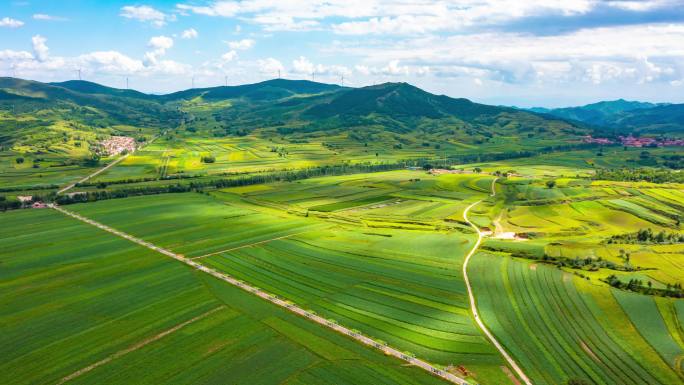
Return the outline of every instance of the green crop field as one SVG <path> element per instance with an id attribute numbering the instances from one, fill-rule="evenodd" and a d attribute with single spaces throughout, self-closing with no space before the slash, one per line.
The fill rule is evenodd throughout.
<path id="1" fill-rule="evenodd" d="M 323 329 L 251 295 L 161 255 L 50 210 L 0 214 L 3 225 L 0 232 L 3 243 L 0 259 L 3 267 L 0 278 L 4 294 L 0 321 L 4 330 L 0 337 L 2 353 L 0 381 L 4 384 L 45 383 L 192 383 L 229 383 L 241 384 L 306 383 L 434 384 L 443 382 L 417 369 L 403 366 L 396 360 L 359 345 L 346 337 Z"/>
<path id="2" fill-rule="evenodd" d="M 424 230 L 415 230 L 417 224 L 358 211 L 358 204 L 352 205 L 332 218 L 303 214 L 301 210 L 309 205 L 305 198 L 315 190 L 324 189 L 330 197 L 338 196 L 358 202 L 354 196 L 365 196 L 365 190 L 394 190 L 415 173 L 391 172 L 364 177 L 334 177 L 303 181 L 294 191 L 289 184 L 273 184 L 266 188 L 234 188 L 209 196 L 198 194 L 168 194 L 158 197 L 143 197 L 70 206 L 72 210 L 111 226 L 190 257 L 199 257 L 196 261 L 223 271 L 311 309 L 320 314 L 438 364 L 464 366 L 479 378 L 490 378 L 505 382 L 509 380 L 500 368 L 504 363 L 475 325 L 470 315 L 461 270 L 464 255 L 476 239 L 471 231 L 454 225 L 435 232 L 433 218 L 423 224 Z M 456 190 L 456 184 L 442 184 L 439 177 L 425 187 L 442 185 L 438 191 L 440 196 Z M 380 200 L 361 198 L 371 212 Z M 376 188 L 358 186 L 360 181 L 376 184 Z M 361 229 L 343 220 L 354 223 L 367 222 Z M 254 205 L 258 199 L 273 205 Z M 427 198 L 431 190 L 426 188 L 420 190 Z"/>
<path id="3" fill-rule="evenodd" d="M 479 308 L 488 326 L 503 342 L 526 369 L 529 376 L 537 383 L 554 383 L 572 378 L 582 378 L 598 384 L 628 384 L 655 383 L 670 384 L 682 381 L 671 359 L 674 352 L 666 329 L 650 328 L 642 323 L 635 323 L 634 327 L 640 330 L 647 330 L 655 335 L 642 338 L 632 332 L 629 339 L 625 336 L 631 327 L 630 322 L 611 322 L 618 319 L 627 320 L 619 305 L 604 300 L 598 303 L 596 297 L 610 296 L 612 289 L 577 286 L 572 275 L 544 265 L 505 259 L 495 255 L 480 253 L 476 257 L 472 267 Z M 654 305 L 651 309 L 642 306 L 639 310 L 642 318 L 660 317 Z M 663 350 L 670 355 L 667 362 L 654 353 Z"/>
<path id="4" fill-rule="evenodd" d="M 83 81 L 47 83 L 0 77 L 0 375 L 0 384 L 445 384 L 433 374 L 451 373 L 474 385 L 684 384 L 684 184 L 680 105 L 616 101 L 569 109 L 529 110 L 481 104 L 426 92 L 407 83 L 386 83 L 357 88 L 283 78 L 239 86 L 196 88 L 160 96 Z M 164 35 L 150 39 L 142 68 L 169 64 L 158 44 Z M 34 53 L 7 51 L 6 57 L 47 63 L 62 57 L 39 58 L 41 35 L 34 35 Z M 214 8 L 179 5 L 182 14 L 215 13 Z M 101 60 L 112 52 L 80 57 L 78 63 Z M 158 27 L 177 15 L 161 13 L 164 20 L 146 20 Z M 3 26 L 23 24 L 3 15 Z M 120 15 L 129 20 L 127 12 L 143 6 L 125 6 Z M 202 72 L 217 64 L 208 60 Z M 358 340 L 384 350 L 366 348 Z"/>

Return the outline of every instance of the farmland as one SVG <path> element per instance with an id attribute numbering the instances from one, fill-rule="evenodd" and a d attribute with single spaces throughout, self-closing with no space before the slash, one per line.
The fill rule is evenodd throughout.
<path id="1" fill-rule="evenodd" d="M 363 347 L 340 335 L 324 330 L 252 296 L 131 243 L 52 211 L 2 213 L 2 237 L 4 246 L 0 256 L 4 269 L 0 279 L 5 292 L 12 294 L 3 298 L 2 371 L 1 377 L 4 384 L 37 383 L 58 383 L 68 377 L 68 383 L 170 383 L 222 383 L 228 377 L 232 383 L 309 383 L 319 381 L 341 383 L 413 383 L 432 384 L 442 382 L 416 369 L 400 366 L 399 362 Z M 70 376 L 103 360 L 107 362 L 75 376 Z M 178 354 L 185 358 L 178 362 Z"/>
<path id="2" fill-rule="evenodd" d="M 666 361 L 656 354 L 658 345 L 639 333 L 652 332 L 659 338 L 670 338 L 667 329 L 655 329 L 639 323 L 630 324 L 629 316 L 612 296 L 619 298 L 623 293 L 586 283 L 572 275 L 542 264 L 534 264 L 524 261 L 504 259 L 496 255 L 481 253 L 474 259 L 472 267 L 475 290 L 482 315 L 490 328 L 521 363 L 535 383 L 550 383 L 571 378 L 583 378 L 599 384 L 677 383 L 681 381 L 677 374 L 681 369 L 679 361 L 675 362 L 670 355 Z M 637 312 L 649 318 L 660 317 L 655 307 L 642 306 Z"/>
<path id="3" fill-rule="evenodd" d="M 482 336 L 470 317 L 465 290 L 460 273 L 462 257 L 471 246 L 475 236 L 461 225 L 452 224 L 434 216 L 427 216 L 420 222 L 401 221 L 377 214 L 370 215 L 365 212 L 380 209 L 375 201 L 351 205 L 342 211 L 305 214 L 306 207 L 315 203 L 301 200 L 320 188 L 327 188 L 329 197 L 339 196 L 345 200 L 365 197 L 372 188 L 361 184 L 375 183 L 388 193 L 416 172 L 391 172 L 363 176 L 335 177 L 302 181 L 297 191 L 289 190 L 280 196 L 274 192 L 287 185 L 276 184 L 266 188 L 233 188 L 207 196 L 198 194 L 170 194 L 159 197 L 132 198 L 124 201 L 105 201 L 92 204 L 70 206 L 77 212 L 189 257 L 198 257 L 196 261 L 244 280 L 343 324 L 441 365 L 461 365 L 480 378 L 494 378 L 507 382 L 497 353 Z M 459 205 L 443 203 L 450 210 L 443 210 L 448 216 L 459 211 Z M 368 220 L 369 229 L 361 232 L 352 224 Z M 290 194 L 297 195 L 298 204 L 289 206 Z M 433 177 L 433 187 L 443 184 Z M 432 190 L 427 190 L 422 198 L 426 200 Z M 131 221 L 131 212 L 141 219 Z M 283 232 L 280 226 L 287 226 L 291 231 Z M 264 204 L 254 205 L 255 201 L 263 199 Z M 439 188 L 440 195 L 451 193 Z"/>
<path id="4" fill-rule="evenodd" d="M 100 89 L 89 83 L 49 84 L 3 79 L 19 96 L 34 95 L 15 115 L 1 111 L 3 145 L 0 149 L 0 204 L 10 211 L 0 213 L 0 285 L 3 289 L 0 346 L 1 383 L 221 383 L 306 384 L 445 383 L 427 372 L 452 374 L 472 384 L 550 384 L 671 384 L 684 382 L 684 232 L 684 186 L 680 175 L 681 148 L 632 148 L 582 143 L 587 127 L 548 116 L 429 94 L 402 82 L 356 89 L 281 79 L 251 85 L 190 90 L 168 95 L 145 95 L 126 90 Z M 96 141 L 122 133 L 146 144 L 108 169 L 116 157 L 93 158 Z M 260 290 L 246 292 L 210 275 L 224 274 Z M 89 181 L 55 192 L 97 170 L 103 170 Z M 41 95 L 60 92 L 66 100 L 56 104 Z M 374 350 L 362 345 L 357 337 L 374 339 Z M 302 310 L 304 318 L 272 304 Z M 464 269 L 472 285 L 473 303 L 465 283 Z M 350 332 L 335 333 L 333 324 Z M 465 270 L 465 256 L 474 251 Z"/>

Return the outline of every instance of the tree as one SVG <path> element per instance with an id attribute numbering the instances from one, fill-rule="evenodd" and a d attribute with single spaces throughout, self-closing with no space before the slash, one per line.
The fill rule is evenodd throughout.
<path id="1" fill-rule="evenodd" d="M 216 160 L 214 156 L 210 155 L 209 155 L 201 157 L 201 161 L 204 163 L 215 163 Z"/>
<path id="2" fill-rule="evenodd" d="M 22 157 L 17 157 L 15 160 L 17 164 L 21 164 L 24 163 L 24 158 Z"/>
<path id="3" fill-rule="evenodd" d="M 555 187 L 556 185 L 556 181 L 554 180 L 548 180 L 546 183 L 547 188 L 551 189 Z"/>
<path id="4" fill-rule="evenodd" d="M 84 162 L 86 166 L 96 166 L 99 164 L 100 160 L 100 155 L 96 154 L 94 154 L 89 158 L 84 161 Z"/>
<path id="5" fill-rule="evenodd" d="M 476 167 L 472 170 L 476 173 L 481 173 L 482 171 L 483 170 L 479 167 Z"/>

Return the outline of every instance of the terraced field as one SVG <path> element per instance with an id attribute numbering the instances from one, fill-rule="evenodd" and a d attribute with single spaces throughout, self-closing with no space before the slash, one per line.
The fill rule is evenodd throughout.
<path id="1" fill-rule="evenodd" d="M 310 383 L 399 384 L 411 383 L 434 384 L 443 382 L 420 370 L 400 365 L 399 361 L 363 347 L 345 337 L 321 328 L 242 291 L 134 244 L 50 210 L 34 210 L 0 214 L 3 224 L 0 233 L 2 239 L 0 283 L 5 293 L 0 321 L 4 329 L 0 337 L 0 382 L 5 384 L 46 383 L 73 383 L 206 384 L 230 382 L 236 384 Z"/>

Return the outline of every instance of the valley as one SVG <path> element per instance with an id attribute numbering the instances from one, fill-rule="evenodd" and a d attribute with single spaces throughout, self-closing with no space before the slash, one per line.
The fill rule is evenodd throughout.
<path id="1" fill-rule="evenodd" d="M 680 170 L 681 146 L 634 148 L 582 140 L 604 131 L 574 120 L 430 94 L 402 82 L 358 88 L 280 79 L 250 85 L 189 90 L 167 95 L 150 95 L 77 81 L 49 84 L 3 78 L 0 172 L 1 219 L 0 284 L 9 294 L 2 309 L 3 383 L 224 383 L 353 383 L 565 384 L 575 380 L 593 384 L 675 384 L 684 380 L 683 236 L 684 188 Z M 126 146 L 125 151 L 97 152 L 96 147 L 113 136 Z M 33 202 L 46 203 L 48 208 L 27 208 Z"/>

